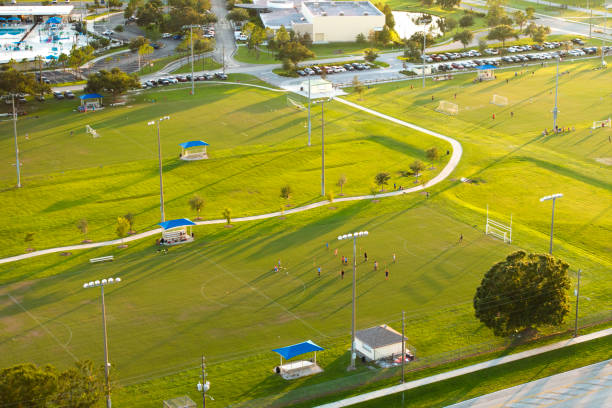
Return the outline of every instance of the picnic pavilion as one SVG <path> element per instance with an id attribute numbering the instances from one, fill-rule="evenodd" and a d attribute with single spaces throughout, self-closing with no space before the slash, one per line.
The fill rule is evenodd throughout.
<path id="1" fill-rule="evenodd" d="M 318 366 L 316 362 L 316 352 L 325 350 L 310 340 L 300 343 L 272 350 L 280 355 L 280 365 L 276 367 L 274 371 L 285 379 L 290 380 L 323 372 L 323 369 Z M 283 357 L 287 360 L 289 360 L 296 356 L 311 352 L 314 352 L 314 358 L 309 360 L 299 360 L 283 364 Z"/>
<path id="2" fill-rule="evenodd" d="M 182 150 L 180 156 L 181 160 L 185 160 L 189 161 L 198 160 L 208 159 L 207 151 L 206 148 L 209 144 L 203 141 L 197 140 L 199 141 L 192 141 L 186 142 L 179 144 Z"/>
<path id="3" fill-rule="evenodd" d="M 158 244 L 171 246 L 191 242 L 194 240 L 192 230 L 192 226 L 197 225 L 190 220 L 185 218 L 180 219 L 170 220 L 158 224 L 163 228 L 162 237 Z"/>

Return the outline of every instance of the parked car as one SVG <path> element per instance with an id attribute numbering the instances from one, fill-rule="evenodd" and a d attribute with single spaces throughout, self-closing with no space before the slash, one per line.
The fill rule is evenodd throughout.
<path id="1" fill-rule="evenodd" d="M 44 95 L 37 95 L 35 98 L 36 100 L 40 102 L 44 102 L 45 100 L 45 99 Z"/>
<path id="2" fill-rule="evenodd" d="M 55 91 L 54 90 L 53 95 L 57 100 L 61 100 L 64 99 L 64 95 L 61 92 Z"/>
<path id="3" fill-rule="evenodd" d="M 228 76 L 226 74 L 222 73 L 215 73 L 215 78 L 222 80 L 227 80 L 228 78 Z"/>
<path id="4" fill-rule="evenodd" d="M 153 47 L 155 49 L 160 49 L 161 47 L 161 45 L 157 43 L 150 43 L 151 47 Z"/>
<path id="5" fill-rule="evenodd" d="M 581 39 L 577 38 L 575 38 L 571 40 L 574 44 L 583 45 L 584 45 L 584 43 Z"/>
<path id="6" fill-rule="evenodd" d="M 105 30 L 102 34 L 102 35 L 107 36 L 111 36 L 113 35 L 113 31 L 111 30 Z"/>
<path id="7" fill-rule="evenodd" d="M 173 38 L 171 39 L 176 40 L 182 40 L 183 38 L 183 36 L 178 34 L 175 35 L 171 37 Z"/>
<path id="8" fill-rule="evenodd" d="M 162 36 L 162 38 L 166 39 L 167 38 L 171 38 L 172 36 L 172 34 L 170 33 L 163 33 Z"/>
<path id="9" fill-rule="evenodd" d="M 64 92 L 64 97 L 67 99 L 74 99 L 75 97 L 75 96 L 72 91 L 68 91 L 70 90 Z"/>

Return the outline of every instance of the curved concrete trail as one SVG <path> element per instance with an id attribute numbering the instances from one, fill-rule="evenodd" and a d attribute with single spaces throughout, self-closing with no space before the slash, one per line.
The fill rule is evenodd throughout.
<path id="1" fill-rule="evenodd" d="M 452 148 L 452 154 L 449 161 L 440 173 L 424 184 L 407 189 L 379 194 L 337 198 L 333 202 L 342 202 L 372 199 L 378 197 L 392 197 L 423 190 L 445 180 L 457 166 L 462 156 L 462 146 L 457 140 L 433 131 L 373 110 L 337 97 L 335 100 L 351 107 L 400 125 L 407 127 L 443 140 L 451 144 Z M 130 236 L 123 239 L 51 248 L 0 259 L 0 264 L 13 262 L 47 254 L 115 245 L 137 240 L 162 233 L 162 228 L 152 230 Z M 331 201 L 326 200 L 290 209 L 281 213 L 280 211 L 269 213 L 232 219 L 233 222 L 241 222 L 266 219 L 305 211 L 329 205 Z M 196 225 L 208 225 L 225 223 L 226 219 L 217 219 L 215 220 L 197 221 Z M 234 85 L 251 86 L 262 88 L 277 92 L 285 91 L 252 84 L 233 83 Z"/>

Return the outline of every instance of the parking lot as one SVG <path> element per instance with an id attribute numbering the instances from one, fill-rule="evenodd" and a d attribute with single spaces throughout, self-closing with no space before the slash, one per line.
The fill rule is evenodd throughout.
<path id="1" fill-rule="evenodd" d="M 68 71 L 57 70 L 55 71 L 43 71 L 42 76 L 43 82 L 51 85 L 56 84 L 71 82 L 77 81 L 78 79 L 72 72 Z M 36 72 L 36 79 L 39 80 L 40 78 L 40 74 Z"/>

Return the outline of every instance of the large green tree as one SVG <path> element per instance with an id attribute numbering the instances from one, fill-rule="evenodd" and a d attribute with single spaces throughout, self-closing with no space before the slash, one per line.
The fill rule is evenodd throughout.
<path id="1" fill-rule="evenodd" d="M 449 10 L 459 5 L 461 0 L 436 0 L 436 4 L 442 8 L 445 9 Z"/>
<path id="2" fill-rule="evenodd" d="M 469 30 L 464 30 L 454 35 L 453 40 L 456 41 L 460 41 L 464 47 L 465 48 L 466 48 L 468 44 L 472 41 L 474 37 L 473 33 Z"/>
<path id="3" fill-rule="evenodd" d="M 505 41 L 510 38 L 513 37 L 518 39 L 519 35 L 511 26 L 507 25 L 500 25 L 490 30 L 488 36 L 487 34 L 487 39 L 492 40 L 497 40 L 502 42 L 502 47 L 505 47 Z"/>
<path id="4" fill-rule="evenodd" d="M 126 92 L 127 90 L 140 88 L 140 83 L 137 75 L 133 74 L 128 74 L 115 67 L 110 71 L 102 70 L 89 76 L 86 88 L 84 89 L 88 92 L 98 93 L 104 91 L 112 94 L 114 98 Z"/>
<path id="5" fill-rule="evenodd" d="M 504 260 L 495 264 L 485 275 L 480 285 L 477 289 L 473 302 L 476 317 L 498 336 L 505 336 L 520 330 L 545 325 L 559 325 L 570 311 L 569 299 L 570 280 L 568 274 L 569 265 L 565 262 L 548 254 L 529 254 L 523 251 L 518 251 L 511 254 Z"/>
<path id="6" fill-rule="evenodd" d="M 278 50 L 277 59 L 282 60 L 287 60 L 294 64 L 297 64 L 305 59 L 314 57 L 314 53 L 303 45 L 296 41 L 290 41 Z"/>

